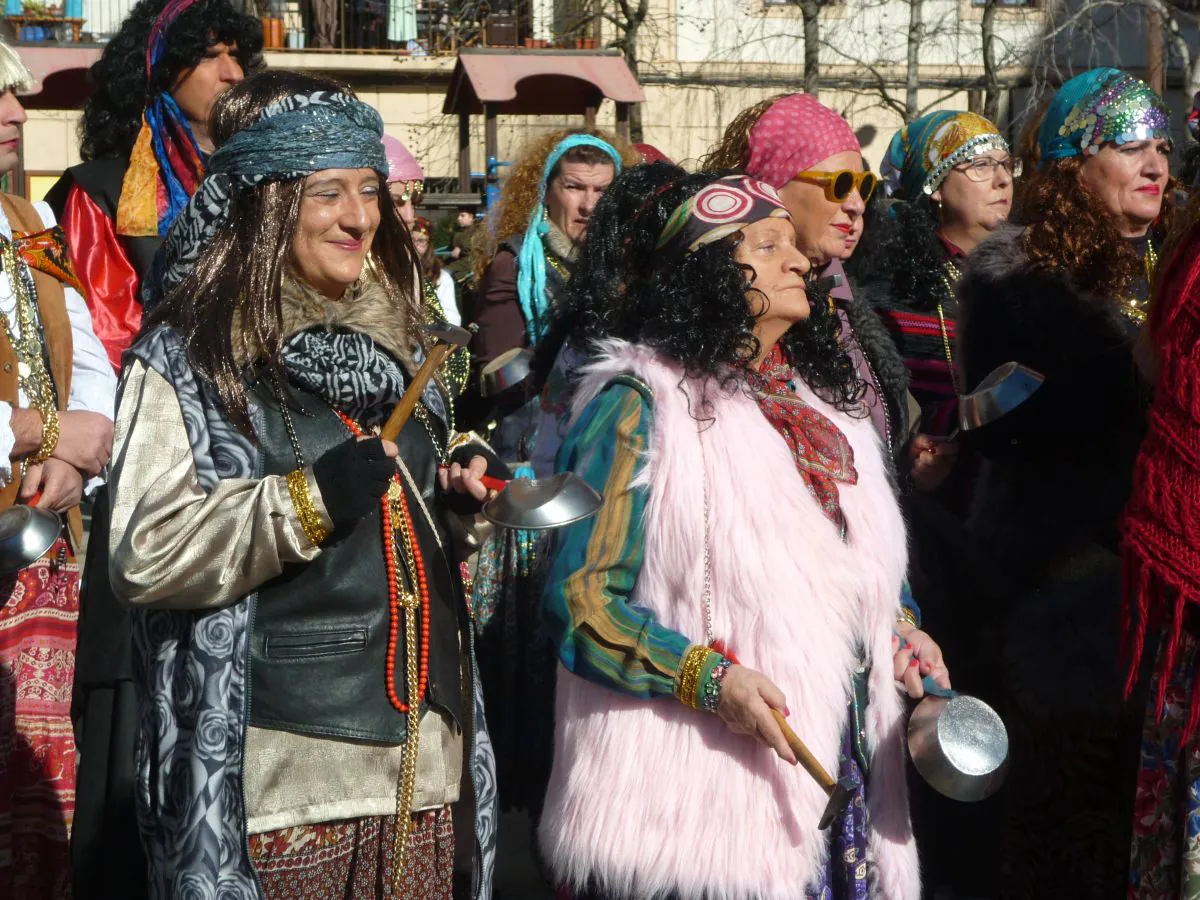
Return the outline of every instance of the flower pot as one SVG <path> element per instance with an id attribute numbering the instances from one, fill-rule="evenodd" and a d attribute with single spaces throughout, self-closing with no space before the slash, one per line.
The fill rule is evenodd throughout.
<path id="1" fill-rule="evenodd" d="M 581 38 L 577 38 L 574 42 L 575 49 L 584 49 L 584 40 Z"/>
<path id="2" fill-rule="evenodd" d="M 525 37 L 523 40 L 523 44 L 526 49 L 532 49 L 534 46 L 534 39 L 530 37 Z"/>
<path id="3" fill-rule="evenodd" d="M 548 41 L 545 39 L 534 39 L 534 48 L 539 49 L 546 49 L 548 46 Z"/>
<path id="4" fill-rule="evenodd" d="M 591 50 L 597 49 L 597 43 L 596 39 L 592 38 L 585 38 L 584 41 L 584 49 Z"/>

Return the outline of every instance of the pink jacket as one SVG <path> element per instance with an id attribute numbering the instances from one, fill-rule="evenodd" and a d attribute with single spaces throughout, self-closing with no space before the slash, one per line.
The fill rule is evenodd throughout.
<path id="1" fill-rule="evenodd" d="M 746 665 L 767 674 L 786 695 L 792 727 L 829 771 L 836 772 L 857 648 L 862 645 L 873 665 L 869 681 L 868 746 L 873 756 L 868 788 L 873 898 L 918 900 L 920 876 L 906 802 L 903 700 L 893 680 L 891 640 L 907 559 L 904 525 L 886 474 L 879 438 L 868 417 L 854 418 L 822 402 L 801 385 L 802 396 L 837 423 L 854 447 L 859 483 L 840 486 L 849 539 L 844 543 L 801 481 L 787 447 L 748 394 L 709 389 L 710 409 L 702 416 L 700 387 L 645 347 L 608 341 L 582 374 L 572 406 L 576 416 L 616 374 L 631 373 L 649 385 L 655 395 L 650 449 L 637 479 L 650 489 L 645 518 L 645 556 L 632 601 L 655 611 L 663 624 L 703 642 L 704 480 L 709 488 L 714 630 Z M 718 718 L 670 700 L 650 702 L 625 697 L 559 669 L 555 759 L 540 830 L 541 846 L 559 881 L 579 888 L 591 877 L 618 896 L 646 897 L 669 891 L 716 900 L 797 900 L 814 877 L 827 850 L 827 835 L 816 828 L 827 798 L 812 779 L 748 737 L 732 734 Z"/>

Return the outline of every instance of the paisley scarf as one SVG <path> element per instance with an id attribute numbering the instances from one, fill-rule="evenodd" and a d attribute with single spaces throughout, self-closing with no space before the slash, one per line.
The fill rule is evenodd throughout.
<path id="1" fill-rule="evenodd" d="M 844 528 L 844 517 L 840 504 L 838 483 L 854 485 L 858 479 L 852 448 L 847 438 L 829 418 L 797 396 L 795 386 L 799 376 L 785 358 L 782 349 L 776 343 L 759 371 L 750 379 L 757 402 L 764 415 L 785 441 L 790 449 L 799 474 L 826 517 L 840 529 Z"/>
<path id="2" fill-rule="evenodd" d="M 129 236 L 165 236 L 204 176 L 204 159 L 189 123 L 170 93 L 163 91 L 148 101 L 143 113 L 142 126 L 134 145 L 123 184 L 117 211 L 117 229 L 119 234 Z M 151 81 L 156 66 L 163 57 L 168 29 L 197 0 L 170 0 L 159 15 L 152 28 L 146 51 L 146 78 Z"/>

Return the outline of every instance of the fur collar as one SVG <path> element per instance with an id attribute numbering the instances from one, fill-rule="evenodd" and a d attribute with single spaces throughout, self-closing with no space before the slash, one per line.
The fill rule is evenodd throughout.
<path id="1" fill-rule="evenodd" d="M 1011 222 L 1003 222 L 977 246 L 968 258 L 968 266 L 977 277 L 993 280 L 1028 269 L 1033 264 L 1029 258 L 1024 245 L 1024 227 Z"/>
<path id="2" fill-rule="evenodd" d="M 550 228 L 544 236 L 545 246 L 555 255 L 569 264 L 574 264 L 578 256 L 579 248 L 565 233 L 552 223 L 548 223 Z"/>
<path id="3" fill-rule="evenodd" d="M 402 363 L 409 372 L 413 371 L 413 346 L 408 327 L 409 314 L 392 299 L 379 281 L 367 273 L 348 289 L 339 301 L 332 301 L 298 277 L 290 273 L 284 277 L 281 293 L 282 330 L 280 342 L 285 342 L 294 335 L 309 328 L 319 327 L 332 332 L 358 332 L 368 335 L 381 347 Z M 240 327 L 240 315 L 235 314 L 233 326 L 235 354 L 243 364 L 259 354 L 252 352 L 252 338 Z"/>

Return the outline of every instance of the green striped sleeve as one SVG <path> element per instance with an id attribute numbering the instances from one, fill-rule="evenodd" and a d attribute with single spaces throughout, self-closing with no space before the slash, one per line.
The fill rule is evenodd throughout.
<path id="1" fill-rule="evenodd" d="M 692 640 L 660 624 L 652 611 L 632 605 L 631 595 L 643 562 L 644 542 L 641 524 L 647 500 L 647 487 L 632 483 L 648 444 L 652 411 L 639 390 L 621 383 L 610 385 L 590 403 L 568 433 L 557 458 L 557 469 L 574 471 L 604 496 L 604 506 L 596 516 L 558 531 L 550 558 L 545 600 L 546 623 L 563 665 L 577 676 L 628 695 L 646 699 L 672 695 L 682 659 Z M 719 658 L 714 653 L 703 669 L 705 677 Z"/>

